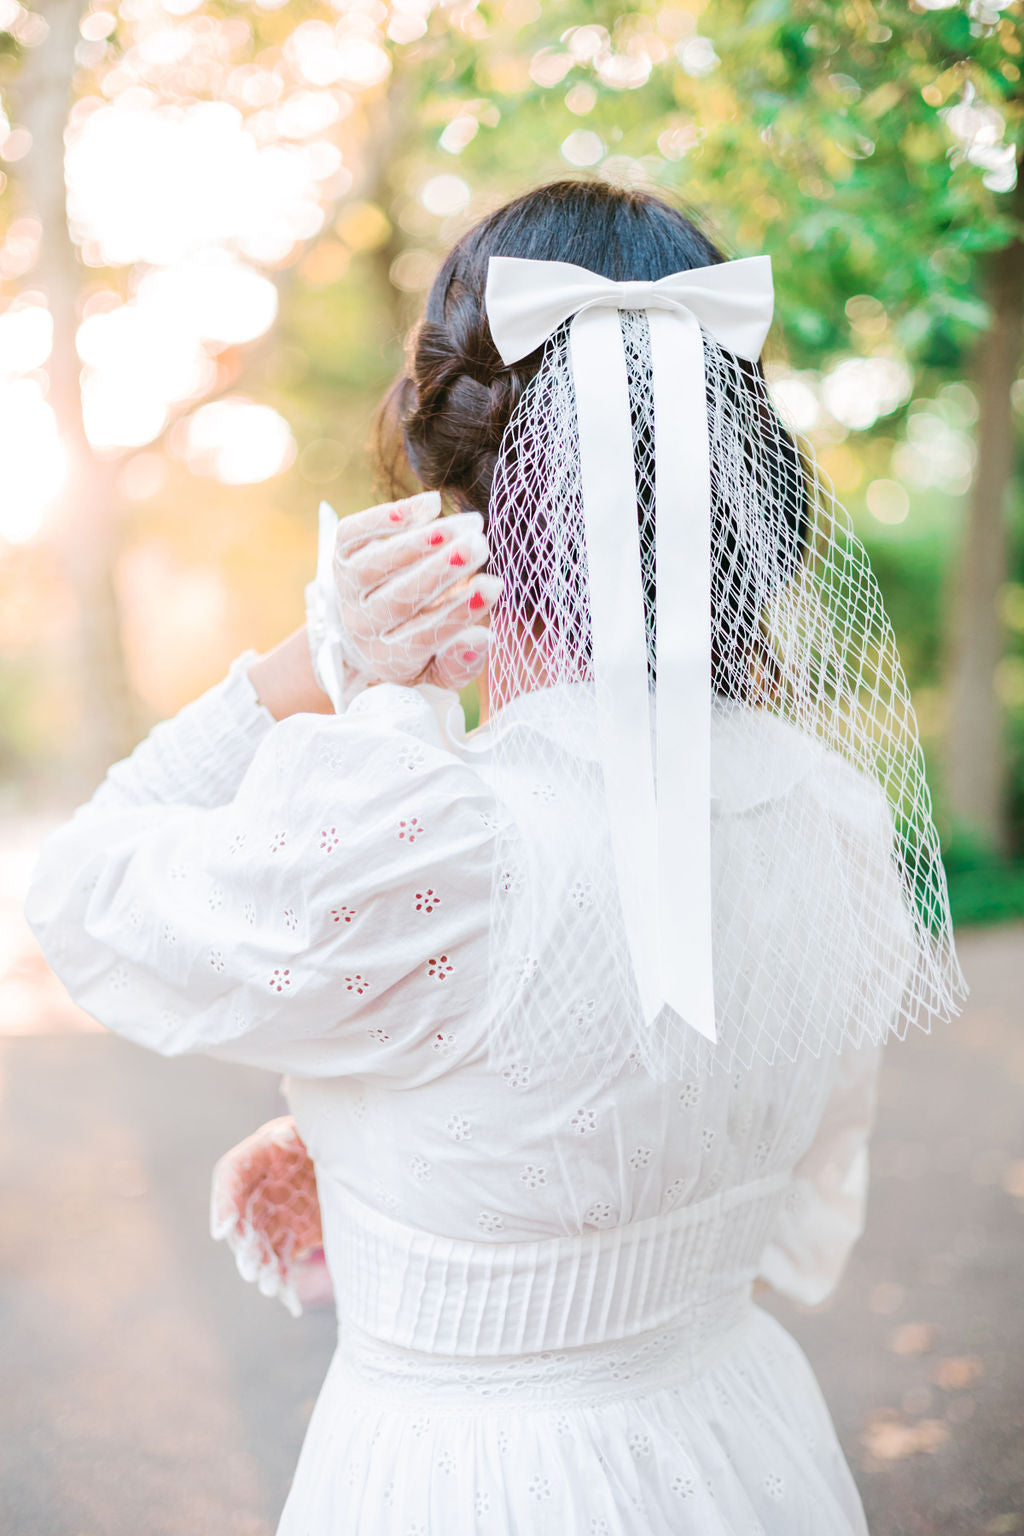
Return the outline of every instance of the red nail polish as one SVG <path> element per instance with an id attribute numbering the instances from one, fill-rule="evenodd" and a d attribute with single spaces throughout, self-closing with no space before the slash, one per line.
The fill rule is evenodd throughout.
<path id="1" fill-rule="evenodd" d="M 449 564 L 454 567 L 460 567 L 465 565 L 465 561 L 459 550 L 454 550 L 449 557 Z"/>
<path id="2" fill-rule="evenodd" d="M 468 605 L 471 610 L 478 610 L 485 606 L 485 599 L 480 592 L 474 592 L 469 601 Z"/>
<path id="3" fill-rule="evenodd" d="M 390 521 L 397 523 L 402 521 L 403 517 L 403 513 L 398 510 L 392 510 L 389 514 Z"/>
<path id="4" fill-rule="evenodd" d="M 462 654 L 462 660 L 468 664 L 475 662 L 478 658 L 478 653 L 474 651 L 464 651 Z"/>
<path id="5" fill-rule="evenodd" d="M 442 532 L 438 530 L 428 536 L 428 545 L 435 547 L 440 545 L 444 542 L 445 536 Z"/>

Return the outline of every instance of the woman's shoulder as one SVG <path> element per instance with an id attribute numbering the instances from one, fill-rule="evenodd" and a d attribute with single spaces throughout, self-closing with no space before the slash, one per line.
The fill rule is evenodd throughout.
<path id="1" fill-rule="evenodd" d="M 890 827 L 891 815 L 885 791 L 874 776 L 814 732 L 777 712 L 725 703 L 716 709 L 712 734 L 712 792 L 720 810 L 738 812 L 789 800 L 795 792 L 850 828 L 873 832 Z"/>
<path id="2" fill-rule="evenodd" d="M 466 748 L 464 716 L 456 693 L 427 685 L 408 687 L 380 684 L 360 694 L 343 714 L 298 713 L 280 722 L 261 745 L 261 763 L 254 763 L 247 787 L 248 794 L 257 798 L 266 791 L 295 798 L 297 806 L 337 807 L 347 820 L 367 826 L 390 815 L 429 816 L 462 830 L 467 817 L 488 835 L 494 822 L 486 811 L 492 794 L 474 753 Z"/>

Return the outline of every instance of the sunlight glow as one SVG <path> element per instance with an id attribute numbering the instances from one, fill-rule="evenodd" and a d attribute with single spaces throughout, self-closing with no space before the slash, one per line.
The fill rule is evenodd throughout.
<path id="1" fill-rule="evenodd" d="M 236 396 L 202 405 L 188 421 L 183 453 L 193 472 L 211 475 L 228 484 L 251 484 L 268 479 L 286 469 L 294 461 L 296 446 L 288 422 L 270 407 Z"/>
<path id="2" fill-rule="evenodd" d="M 851 430 L 863 430 L 873 425 L 878 418 L 893 411 L 910 397 L 913 381 L 910 371 L 902 361 L 889 357 L 850 357 L 840 362 L 822 379 L 822 395 L 825 406 L 837 422 Z"/>
<path id="3" fill-rule="evenodd" d="M 0 314 L 0 373 L 15 374 L 28 372 L 44 364 L 51 351 L 53 336 L 53 324 L 51 315 L 41 302 L 36 302 L 24 296 L 14 302 Z"/>
<path id="4" fill-rule="evenodd" d="M 67 471 L 66 455 L 58 437 L 54 415 L 36 379 L 0 379 L 0 463 L 3 467 L 3 488 L 0 497 L 0 537 L 12 544 L 25 543 L 38 532 L 48 508 L 65 483 Z"/>
<path id="5" fill-rule="evenodd" d="M 112 104 L 92 103 L 92 110 L 79 111 L 68 132 L 69 208 L 75 232 L 96 264 L 121 265 L 143 262 L 164 266 L 189 259 L 214 245 L 225 245 L 258 262 L 285 261 L 297 242 L 315 235 L 324 222 L 305 146 L 256 143 L 237 108 L 221 102 L 199 102 L 185 108 L 157 105 L 153 93 L 135 89 Z"/>

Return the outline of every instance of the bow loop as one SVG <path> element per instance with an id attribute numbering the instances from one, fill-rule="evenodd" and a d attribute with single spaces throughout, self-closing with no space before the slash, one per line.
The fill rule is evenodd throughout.
<path id="1" fill-rule="evenodd" d="M 667 1007 L 711 1041 L 715 1040 L 711 906 L 710 793 L 711 649 L 711 485 L 702 328 L 726 350 L 756 362 L 771 322 L 773 302 L 770 260 L 761 256 L 673 274 L 657 280 L 613 281 L 573 264 L 491 257 L 485 300 L 493 340 L 506 366 L 528 356 L 569 319 L 581 469 L 595 686 L 599 707 L 602 767 L 619 896 L 641 1007 L 650 1026 Z M 629 391 L 618 309 L 648 312 L 655 430 L 655 552 L 657 584 L 655 742 L 651 741 L 647 643 Z"/>

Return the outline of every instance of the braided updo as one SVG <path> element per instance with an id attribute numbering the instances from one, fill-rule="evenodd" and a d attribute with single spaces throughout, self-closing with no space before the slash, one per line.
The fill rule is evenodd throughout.
<path id="1" fill-rule="evenodd" d="M 457 508 L 487 511 L 492 479 L 503 435 L 522 392 L 540 365 L 541 349 L 511 366 L 504 366 L 493 342 L 484 309 L 487 268 L 491 255 L 573 262 L 614 280 L 654 280 L 678 271 L 717 263 L 725 258 L 688 218 L 656 196 L 595 181 L 564 180 L 536 188 L 502 207 L 469 230 L 449 253 L 430 289 L 423 317 L 412 338 L 407 369 L 388 395 L 381 413 L 378 438 L 381 463 L 396 492 L 402 485 L 406 466 L 425 488 L 441 490 Z"/>

